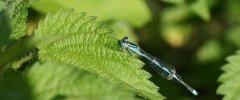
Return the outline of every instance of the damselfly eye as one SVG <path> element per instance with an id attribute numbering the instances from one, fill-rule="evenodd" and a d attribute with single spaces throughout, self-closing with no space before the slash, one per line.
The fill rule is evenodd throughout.
<path id="1" fill-rule="evenodd" d="M 127 40 L 129 38 L 126 36 L 122 39 Z"/>

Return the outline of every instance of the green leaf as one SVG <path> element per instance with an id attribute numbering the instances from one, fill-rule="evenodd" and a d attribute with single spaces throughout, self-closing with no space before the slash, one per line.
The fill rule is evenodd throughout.
<path id="1" fill-rule="evenodd" d="M 11 32 L 10 27 L 7 16 L 6 15 L 6 2 L 2 1 L 0 1 L 0 28 L 1 26 L 0 31 L 0 52 L 2 51 L 2 47 L 7 44 L 8 40 L 9 42 L 9 37 Z"/>
<path id="2" fill-rule="evenodd" d="M 226 40 L 227 40 L 232 43 L 238 47 L 240 47 L 240 39 L 239 41 L 240 33 L 239 35 L 240 31 L 240 26 L 236 25 L 235 26 L 230 28 L 230 29 L 226 31 L 226 38 L 225 36 Z"/>
<path id="3" fill-rule="evenodd" d="M 3 100 L 60 100 L 62 99 L 67 100 L 71 99 L 82 100 L 90 99 L 99 100 L 120 100 L 123 98 L 127 100 L 135 100 L 134 94 L 126 90 L 121 88 L 115 83 L 111 83 L 102 78 L 84 71 L 74 68 L 70 66 L 56 64 L 50 63 L 41 64 L 36 62 L 32 68 L 24 73 L 14 73 L 12 72 L 5 76 L 0 78 L 0 99 Z"/>
<path id="4" fill-rule="evenodd" d="M 238 0 L 228 0 L 224 3 L 225 7 L 224 5 L 225 9 L 225 12 L 224 10 L 225 14 L 223 15 L 225 15 L 227 19 L 226 19 L 229 23 L 233 24 L 237 24 L 240 25 L 237 23 L 240 23 L 240 18 L 239 20 L 240 14 L 238 9 L 240 9 L 239 2 Z"/>
<path id="5" fill-rule="evenodd" d="M 4 52 L 0 53 L 0 72 L 4 71 L 5 67 L 6 69 L 6 65 L 7 65 L 14 61 L 21 59 L 21 57 L 22 57 L 32 52 L 36 49 L 36 41 L 31 37 L 25 37 L 27 38 L 22 38 L 22 39 L 16 42 L 10 46 L 5 49 Z"/>
<path id="6" fill-rule="evenodd" d="M 128 100 L 133 100 L 134 98 L 134 94 L 130 93 L 130 92 L 120 88 L 115 84 L 109 82 L 100 77 L 88 73 L 88 72 L 77 69 L 69 66 L 47 63 L 42 65 L 38 63 L 37 63 L 28 71 L 27 76 L 26 76 L 29 82 L 30 87 L 32 87 L 33 95 L 36 99 L 37 100 L 50 100 L 59 98 L 70 99 L 79 99 L 77 100 L 83 99 L 110 100 L 119 100 L 122 98 L 124 98 Z"/>
<path id="7" fill-rule="evenodd" d="M 179 22 L 186 19 L 188 16 L 189 18 L 190 13 L 189 9 L 185 6 L 178 6 L 174 7 L 171 7 L 165 10 L 162 10 L 164 11 L 160 13 L 161 17 L 161 21 L 163 24 L 170 23 L 174 23 Z"/>
<path id="8" fill-rule="evenodd" d="M 204 44 L 203 45 L 203 46 L 198 49 L 196 56 L 197 56 L 197 60 L 202 63 L 204 63 L 213 61 L 217 60 L 221 58 L 222 50 L 222 48 L 219 42 L 220 41 L 214 40 L 209 40 Z"/>
<path id="9" fill-rule="evenodd" d="M 204 20 L 206 21 L 210 20 L 210 14 L 209 5 L 207 0 L 196 0 L 196 2 L 191 5 L 190 8 L 192 11 L 194 13 L 200 17 Z"/>
<path id="10" fill-rule="evenodd" d="M 27 82 L 26 78 L 22 77 L 22 73 L 18 72 L 8 69 L 3 75 L 1 73 L 0 80 L 0 100 L 33 100 L 32 97 L 31 90 Z"/>
<path id="11" fill-rule="evenodd" d="M 221 68 L 225 73 L 224 73 L 220 76 L 218 81 L 222 83 L 217 90 L 217 93 L 220 94 L 224 95 L 224 96 L 223 100 L 239 100 L 240 90 L 240 77 L 239 79 L 240 75 L 240 51 L 238 51 L 236 55 L 231 56 L 227 58 L 227 60 L 229 63 L 225 65 Z"/>
<path id="12" fill-rule="evenodd" d="M 31 0 L 32 7 L 35 9 L 44 13 L 55 11 L 57 11 L 62 8 L 66 9 L 73 8 L 78 12 L 88 12 L 88 14 L 94 15 L 99 17 L 99 21 L 110 21 L 114 20 L 119 21 L 125 21 L 137 27 L 143 26 L 143 25 L 151 19 L 151 15 L 146 4 L 145 5 L 145 0 L 100 0 L 102 1 L 96 0 L 73 0 L 75 1 L 69 0 Z"/>
<path id="13" fill-rule="evenodd" d="M 11 28 L 12 32 L 10 36 L 11 38 L 16 39 L 17 39 L 25 35 L 26 24 L 28 11 L 27 12 L 28 2 L 27 0 L 13 0 L 8 2 L 11 2 L 8 5 L 8 14 L 10 18 Z"/>
<path id="14" fill-rule="evenodd" d="M 53 14 L 49 14 L 44 20 L 40 22 L 38 28 L 35 32 L 35 38 L 45 38 L 44 42 L 38 45 L 39 51 L 39 59 L 43 61 L 50 61 L 67 64 L 95 73 L 110 80 L 122 83 L 126 87 L 131 90 L 138 93 L 140 95 L 147 97 L 151 99 L 159 99 L 163 98 L 157 91 L 158 87 L 151 83 L 148 79 L 151 75 L 140 68 L 144 65 L 137 59 L 133 57 L 126 51 L 122 51 L 118 43 L 118 40 L 114 38 L 112 32 L 108 29 L 103 27 L 94 20 L 97 18 L 87 16 L 83 13 L 76 13 L 72 10 L 62 10 Z"/>
<path id="15" fill-rule="evenodd" d="M 7 8 L 6 3 L 6 2 L 1 0 L 0 3 L 0 12 L 1 12 L 5 9 Z"/>

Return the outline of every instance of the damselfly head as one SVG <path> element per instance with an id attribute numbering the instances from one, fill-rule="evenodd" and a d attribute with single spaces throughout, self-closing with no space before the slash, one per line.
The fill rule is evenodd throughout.
<path id="1" fill-rule="evenodd" d="M 124 36 L 126 37 L 124 37 L 119 41 L 119 45 L 120 44 L 122 48 L 124 48 L 128 47 L 128 40 L 127 42 L 128 37 Z"/>

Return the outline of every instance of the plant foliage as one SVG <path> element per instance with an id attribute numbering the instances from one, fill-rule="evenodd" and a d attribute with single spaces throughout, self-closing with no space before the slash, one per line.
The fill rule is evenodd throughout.
<path id="1" fill-rule="evenodd" d="M 6 15 L 6 11 L 7 5 L 5 1 L 0 1 L 0 28 L 1 26 L 0 31 L 0 49 L 2 49 L 2 47 L 8 43 L 10 34 L 11 33 L 10 29 L 10 25 L 9 25 L 7 16 Z"/>
<path id="2" fill-rule="evenodd" d="M 118 40 L 113 37 L 111 31 L 103 27 L 95 21 L 95 17 L 90 17 L 83 13 L 76 13 L 72 10 L 62 10 L 55 13 L 50 14 L 42 21 L 40 23 L 37 30 L 35 32 L 36 38 L 44 38 L 44 42 L 38 43 L 39 53 L 39 59 L 44 62 L 49 61 L 59 63 L 68 64 L 97 74 L 113 81 L 122 83 L 124 86 L 141 95 L 153 99 L 159 98 L 157 99 L 164 98 L 159 94 L 157 93 L 158 87 L 149 81 L 150 74 L 142 70 L 143 63 L 131 56 L 126 51 L 122 51 L 118 45 Z"/>
<path id="3" fill-rule="evenodd" d="M 32 1 L 31 4 L 33 7 L 34 8 L 41 12 L 46 13 L 54 11 L 58 11 L 60 9 L 67 9 L 71 8 L 74 9 L 79 12 L 88 12 L 88 14 L 98 16 L 100 21 L 112 21 L 110 20 L 119 21 L 126 21 L 130 23 L 131 25 L 138 26 L 136 27 L 142 26 L 151 19 L 150 12 L 147 7 L 144 0 L 120 0 L 122 1 L 116 0 L 106 0 L 102 1 L 96 0 L 77 0 L 73 1 L 65 0 L 30 0 Z M 134 16 L 137 15 L 138 17 Z M 49 5 L 44 5 L 47 4 Z"/>
<path id="4" fill-rule="evenodd" d="M 63 100 L 61 99 L 67 100 L 71 100 L 75 99 L 79 100 L 83 99 L 106 100 L 121 100 L 121 98 L 125 98 L 127 100 L 135 100 L 134 94 L 121 88 L 115 84 L 109 82 L 102 78 L 84 71 L 70 67 L 71 66 L 49 63 L 41 64 L 37 63 L 32 66 L 32 68 L 23 73 L 19 73 L 12 71 L 10 76 L 7 74 L 5 78 L 0 77 L 0 100 L 14 100 L 18 99 L 25 100 Z M 8 96 L 13 94 L 16 96 Z"/>
<path id="5" fill-rule="evenodd" d="M 16 39 L 21 37 L 25 35 L 26 25 L 27 16 L 28 12 L 27 9 L 28 5 L 28 1 L 26 0 L 10 0 L 12 1 L 8 1 L 8 13 L 10 20 L 11 25 L 12 33 L 10 36 L 11 38 Z"/>
<path id="6" fill-rule="evenodd" d="M 212 99 L 217 100 L 221 98 L 219 94 L 223 95 L 225 100 L 235 100 L 239 99 L 240 92 L 239 85 L 239 67 L 240 51 L 235 55 L 228 58 L 229 64 L 222 67 L 223 75 L 219 69 L 228 55 L 239 49 L 240 45 L 239 33 L 240 25 L 239 0 L 0 0 L 0 100 L 44 100 L 83 99 L 116 100 L 126 99 L 131 100 L 141 99 L 160 100 L 165 98 L 162 95 L 171 100 L 186 99 Z M 144 63 L 131 55 L 119 45 L 119 39 L 127 35 L 130 42 L 139 43 L 142 48 L 153 55 L 176 65 L 176 69 L 186 82 L 199 92 L 199 96 L 191 96 L 190 92 L 184 91 L 180 85 L 173 84 L 169 84 L 169 81 L 159 79 L 160 76 L 156 75 L 151 68 L 147 66 L 142 69 Z M 155 75 L 149 80 L 151 76 L 146 70 Z M 221 83 L 218 89 L 218 79 Z M 211 75 L 207 74 L 202 73 L 211 73 Z"/>
<path id="7" fill-rule="evenodd" d="M 217 91 L 218 94 L 220 94 L 224 95 L 224 100 L 239 100 L 240 90 L 240 65 L 239 67 L 240 61 L 240 51 L 238 51 L 236 55 L 230 56 L 227 60 L 229 63 L 222 67 L 222 69 L 225 73 L 220 76 L 218 81 L 222 83 L 219 87 Z"/>

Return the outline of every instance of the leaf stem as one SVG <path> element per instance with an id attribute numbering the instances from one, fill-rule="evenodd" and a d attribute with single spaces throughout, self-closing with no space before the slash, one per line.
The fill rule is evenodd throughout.
<path id="1" fill-rule="evenodd" d="M 18 41 L 14 44 L 7 48 L 6 49 L 4 52 L 0 53 L 0 72 L 2 72 L 5 68 L 8 63 L 19 58 L 23 55 L 34 49 L 36 44 L 36 41 L 33 40 L 33 37 L 25 37 L 27 38 L 22 38 L 22 39 Z"/>

